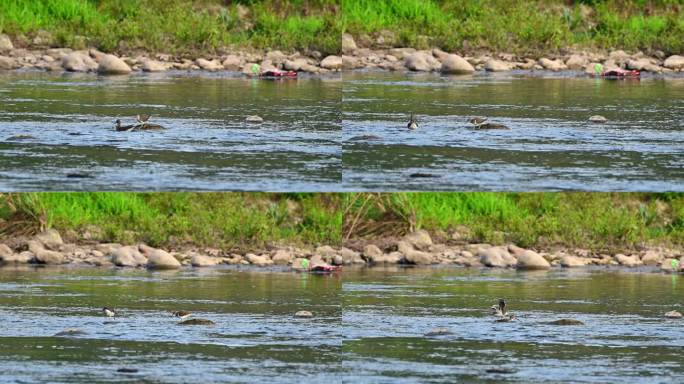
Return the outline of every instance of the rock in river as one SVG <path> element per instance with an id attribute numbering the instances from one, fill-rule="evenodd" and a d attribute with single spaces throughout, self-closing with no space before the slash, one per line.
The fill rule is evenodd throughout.
<path id="1" fill-rule="evenodd" d="M 101 74 L 127 74 L 132 71 L 128 64 L 121 59 L 113 55 L 107 54 L 100 62 L 97 71 Z"/>
<path id="2" fill-rule="evenodd" d="M 299 318 L 312 318 L 313 316 L 312 312 L 303 310 L 301 311 L 299 311 L 294 314 L 294 317 Z"/>
<path id="3" fill-rule="evenodd" d="M 178 325 L 215 325 L 215 322 L 211 321 L 212 320 L 204 319 L 197 318 L 195 319 L 190 319 L 179 322 Z"/>
<path id="4" fill-rule="evenodd" d="M 451 74 L 469 74 L 475 71 L 474 67 L 466 60 L 460 56 L 453 54 L 451 54 L 446 56 L 442 62 L 441 71 L 442 73 Z"/>
<path id="5" fill-rule="evenodd" d="M 159 249 L 154 249 L 148 256 L 148 262 L 147 267 L 151 269 L 177 269 L 181 267 L 181 265 L 179 261 L 166 251 Z"/>
<path id="6" fill-rule="evenodd" d="M 680 312 L 676 311 L 673 310 L 666 313 L 665 312 L 665 316 L 666 318 L 677 319 L 682 318 L 683 316 Z"/>
<path id="7" fill-rule="evenodd" d="M 256 124 L 261 123 L 265 120 L 263 118 L 257 115 L 251 115 L 246 117 L 245 122 L 250 123 L 254 123 Z"/>
<path id="8" fill-rule="evenodd" d="M 594 123 L 605 123 L 609 120 L 603 116 L 599 115 L 594 115 L 590 117 L 589 117 L 588 121 Z"/>
<path id="9" fill-rule="evenodd" d="M 549 262 L 536 252 L 529 250 L 527 250 L 518 257 L 518 261 L 516 265 L 517 269 L 549 269 L 550 267 Z"/>
<path id="10" fill-rule="evenodd" d="M 566 326 L 567 325 L 584 325 L 584 323 L 578 320 L 572 319 L 560 319 L 558 320 L 552 321 L 547 323 L 547 324 L 554 325 Z"/>
<path id="11" fill-rule="evenodd" d="M 454 333 L 445 327 L 439 327 L 434 329 L 433 329 L 426 333 L 425 336 L 427 337 L 442 336 L 447 335 L 451 335 Z"/>

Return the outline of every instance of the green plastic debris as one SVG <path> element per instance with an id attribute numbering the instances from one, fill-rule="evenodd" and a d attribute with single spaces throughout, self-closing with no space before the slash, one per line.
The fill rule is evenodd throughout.
<path id="1" fill-rule="evenodd" d="M 600 75 L 602 73 L 603 69 L 603 68 L 602 64 L 598 63 L 594 65 L 594 70 L 597 75 Z"/>
<path id="2" fill-rule="evenodd" d="M 255 75 L 259 75 L 260 73 L 260 65 L 255 63 L 255 64 L 252 65 L 251 69 L 253 74 Z"/>
<path id="3" fill-rule="evenodd" d="M 676 259 L 672 259 L 671 264 L 673 271 L 677 271 L 679 268 L 679 261 Z"/>
<path id="4" fill-rule="evenodd" d="M 302 259 L 301 262 L 301 267 L 307 269 L 309 268 L 309 260 L 307 259 Z"/>

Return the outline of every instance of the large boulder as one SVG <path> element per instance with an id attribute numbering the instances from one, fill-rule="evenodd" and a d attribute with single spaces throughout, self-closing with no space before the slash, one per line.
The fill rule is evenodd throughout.
<path id="1" fill-rule="evenodd" d="M 663 64 L 664 67 L 675 70 L 683 70 L 684 68 L 684 56 L 674 55 L 672 55 L 665 60 Z"/>
<path id="2" fill-rule="evenodd" d="M 370 261 L 374 261 L 374 259 L 382 256 L 383 254 L 382 250 L 380 250 L 380 248 L 373 244 L 369 244 L 364 247 L 363 252 L 364 256 Z"/>
<path id="3" fill-rule="evenodd" d="M 511 69 L 511 65 L 509 63 L 495 59 L 490 59 L 485 63 L 484 68 L 487 71 L 492 72 L 496 72 L 507 71 Z"/>
<path id="4" fill-rule="evenodd" d="M 114 75 L 121 74 L 127 74 L 132 71 L 128 64 L 121 59 L 114 55 L 108 54 L 103 57 L 99 63 L 97 71 L 101 74 L 110 74 Z"/>
<path id="5" fill-rule="evenodd" d="M 115 265 L 121 267 L 135 267 L 139 266 L 146 265 L 148 261 L 146 257 L 142 255 L 136 246 L 124 246 L 112 250 L 109 255 L 110 261 Z"/>
<path id="6" fill-rule="evenodd" d="M 641 256 L 641 262 L 645 265 L 656 265 L 660 264 L 663 258 L 663 256 L 658 252 L 653 250 L 649 250 Z"/>
<path id="7" fill-rule="evenodd" d="M 214 60 L 208 60 L 201 58 L 199 58 L 195 61 L 197 65 L 198 66 L 202 69 L 210 71 L 217 71 L 223 69 L 222 64 Z"/>
<path id="8" fill-rule="evenodd" d="M 349 34 L 344 33 L 342 36 L 341 46 L 343 54 L 344 53 L 351 53 L 358 48 L 355 42 L 353 37 Z"/>
<path id="9" fill-rule="evenodd" d="M 181 267 L 181 263 L 169 253 L 163 250 L 159 249 L 154 249 L 147 254 L 148 260 L 147 267 L 151 269 L 177 269 Z"/>
<path id="10" fill-rule="evenodd" d="M 542 58 L 539 60 L 539 64 L 545 69 L 553 71 L 558 71 L 562 70 L 566 68 L 564 64 L 562 62 L 555 60 L 551 60 L 547 58 Z"/>
<path id="11" fill-rule="evenodd" d="M 634 267 L 639 266 L 644 264 L 642 262 L 637 255 L 627 256 L 623 254 L 616 254 L 614 257 L 617 262 L 621 265 L 628 267 Z"/>
<path id="12" fill-rule="evenodd" d="M 93 71 L 98 68 L 98 63 L 93 60 L 89 55 L 82 52 L 70 52 L 62 57 L 62 66 L 66 71 L 77 72 L 84 72 Z"/>
<path id="13" fill-rule="evenodd" d="M 268 266 L 273 264 L 273 261 L 266 255 L 257 255 L 249 253 L 245 255 L 245 259 L 251 264 L 258 266 Z"/>
<path id="14" fill-rule="evenodd" d="M 282 249 L 278 249 L 273 255 L 271 259 L 273 263 L 277 265 L 289 265 L 292 261 L 294 258 L 291 252 L 287 250 Z"/>
<path id="15" fill-rule="evenodd" d="M 320 64 L 321 67 L 326 69 L 333 70 L 340 70 L 342 67 L 343 61 L 342 63 L 342 58 L 339 56 L 334 55 L 330 55 L 323 59 Z"/>
<path id="16" fill-rule="evenodd" d="M 585 57 L 575 54 L 573 54 L 566 60 L 565 65 L 566 65 L 568 69 L 575 70 L 580 70 L 584 68 L 587 63 L 587 61 Z"/>
<path id="17" fill-rule="evenodd" d="M 528 250 L 521 254 L 518 258 L 516 266 L 517 269 L 529 270 L 544 269 L 550 269 L 550 265 L 549 262 L 536 252 Z"/>
<path id="18" fill-rule="evenodd" d="M 67 262 L 66 257 L 60 252 L 43 249 L 33 253 L 35 254 L 35 259 L 38 263 L 45 264 L 63 264 Z"/>
<path id="19" fill-rule="evenodd" d="M 241 60 L 238 56 L 234 55 L 229 55 L 223 60 L 222 65 L 225 70 L 232 71 L 239 71 L 240 69 Z"/>
<path id="20" fill-rule="evenodd" d="M 49 229 L 35 236 L 35 240 L 39 242 L 45 247 L 52 249 L 56 249 L 60 247 L 60 246 L 64 244 L 62 239 L 58 231 L 54 229 Z"/>
<path id="21" fill-rule="evenodd" d="M 5 56 L 0 55 L 0 70 L 10 70 L 15 69 L 20 67 L 20 64 L 13 58 Z"/>
<path id="22" fill-rule="evenodd" d="M 324 258 L 331 258 L 337 255 L 338 255 L 338 251 L 335 250 L 335 249 L 328 245 L 323 245 L 325 246 L 320 246 L 315 249 L 315 253 L 323 257 Z"/>
<path id="23" fill-rule="evenodd" d="M 364 264 L 365 262 L 361 257 L 360 253 L 352 250 L 345 247 L 342 247 L 339 252 L 339 256 L 341 260 L 341 264 L 345 265 L 354 264 Z"/>
<path id="24" fill-rule="evenodd" d="M 441 68 L 441 72 L 447 74 L 469 74 L 475 71 L 474 67 L 466 60 L 460 56 L 454 54 L 450 54 L 443 59 Z"/>
<path id="25" fill-rule="evenodd" d="M 397 264 L 406 261 L 404 255 L 400 252 L 392 252 L 388 254 L 384 254 L 376 256 L 372 259 L 372 263 L 377 264 Z"/>
<path id="26" fill-rule="evenodd" d="M 477 254 L 482 264 L 488 267 L 496 267 L 503 268 L 516 265 L 517 261 L 515 257 L 511 256 L 507 249 L 503 247 L 491 247 L 489 248 L 480 248 Z"/>
<path id="27" fill-rule="evenodd" d="M 417 71 L 428 72 L 440 68 L 441 65 L 432 55 L 425 52 L 419 52 L 421 51 L 410 54 L 404 58 L 404 63 L 405 67 L 412 71 Z"/>
<path id="28" fill-rule="evenodd" d="M 424 230 L 418 230 L 406 235 L 403 239 L 405 241 L 417 249 L 421 249 L 422 250 L 426 249 L 433 244 L 432 240 L 428 232 Z"/>

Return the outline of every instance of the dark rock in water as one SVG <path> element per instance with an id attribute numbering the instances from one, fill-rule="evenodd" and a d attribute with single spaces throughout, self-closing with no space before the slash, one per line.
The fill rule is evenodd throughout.
<path id="1" fill-rule="evenodd" d="M 121 368 L 117 369 L 117 372 L 124 373 L 136 373 L 140 370 L 133 368 L 129 368 L 123 367 L 125 368 Z"/>
<path id="2" fill-rule="evenodd" d="M 7 141 L 22 140 L 26 140 L 35 139 L 36 137 L 29 135 L 19 134 L 21 135 L 17 135 L 11 136 L 6 139 Z"/>
<path id="3" fill-rule="evenodd" d="M 554 325 L 559 325 L 563 326 L 568 325 L 584 325 L 584 323 L 578 320 L 572 319 L 561 319 L 559 320 L 552 321 L 547 324 Z"/>
<path id="4" fill-rule="evenodd" d="M 409 177 L 414 178 L 436 178 L 441 177 L 441 176 L 433 174 L 423 173 L 413 173 L 409 175 Z"/>
<path id="5" fill-rule="evenodd" d="M 454 333 L 447 328 L 445 327 L 439 327 L 434 329 L 433 329 L 426 333 L 425 336 L 428 337 L 436 336 L 451 335 Z"/>
<path id="6" fill-rule="evenodd" d="M 76 328 L 71 328 L 64 330 L 57 333 L 52 336 L 58 337 L 65 336 L 75 336 L 84 335 L 88 334 L 86 332 Z"/>
<path id="7" fill-rule="evenodd" d="M 382 138 L 378 136 L 374 135 L 362 135 L 358 136 L 355 136 L 349 139 L 349 141 L 354 141 L 373 140 L 381 140 Z"/>
<path id="8" fill-rule="evenodd" d="M 294 316 L 297 318 L 312 318 L 313 316 L 312 312 L 308 311 L 297 311 Z"/>
<path id="9" fill-rule="evenodd" d="M 212 321 L 207 319 L 190 319 L 179 322 L 178 325 L 212 325 L 216 324 Z"/>
<path id="10" fill-rule="evenodd" d="M 93 176 L 89 174 L 81 173 L 69 173 L 65 176 L 68 178 L 93 178 Z"/>
<path id="11" fill-rule="evenodd" d="M 78 132 L 69 132 L 68 135 L 73 136 L 78 136 L 83 135 L 82 133 Z"/>
<path id="12" fill-rule="evenodd" d="M 496 368 L 492 368 L 486 369 L 486 372 L 489 373 L 508 374 L 511 374 L 517 372 L 513 369 L 509 368 L 498 367 Z"/>

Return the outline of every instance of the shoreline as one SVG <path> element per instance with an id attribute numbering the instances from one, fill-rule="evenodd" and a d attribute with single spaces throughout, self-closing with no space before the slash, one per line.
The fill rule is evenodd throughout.
<path id="1" fill-rule="evenodd" d="M 641 52 L 631 53 L 618 49 L 609 52 L 580 50 L 563 54 L 549 55 L 519 56 L 507 53 L 480 52 L 476 53 L 446 52 L 438 48 L 427 50 L 419 50 L 412 48 L 359 48 L 352 35 L 343 33 L 342 42 L 342 70 L 378 69 L 394 72 L 436 72 L 449 75 L 466 75 L 478 72 L 508 72 L 518 70 L 558 72 L 578 72 L 594 76 L 596 64 L 601 64 L 604 72 L 617 69 L 638 70 L 646 73 L 667 75 L 684 73 L 684 55 L 666 55 L 662 52 L 658 52 L 652 57 Z"/>
<path id="2" fill-rule="evenodd" d="M 269 246 L 264 249 L 238 250 L 223 250 L 216 248 L 161 249 L 141 244 L 127 245 L 115 243 L 90 242 L 86 244 L 66 243 L 57 230 L 50 229 L 30 238 L 15 238 L 0 244 L 0 267 L 13 266 L 75 266 L 141 268 L 156 270 L 171 270 L 186 267 L 247 266 L 288 268 L 292 270 L 307 271 L 300 267 L 305 259 L 311 267 L 319 265 L 332 265 L 346 267 L 422 267 L 447 266 L 494 269 L 543 270 L 586 268 L 617 268 L 648 272 L 684 273 L 684 248 L 646 247 L 640 250 L 617 252 L 604 252 L 558 247 L 554 249 L 524 249 L 513 244 L 497 245 L 461 242 L 455 239 L 434 242 L 428 231 L 418 230 L 400 238 L 389 238 L 370 240 L 350 240 L 343 246 Z"/>

